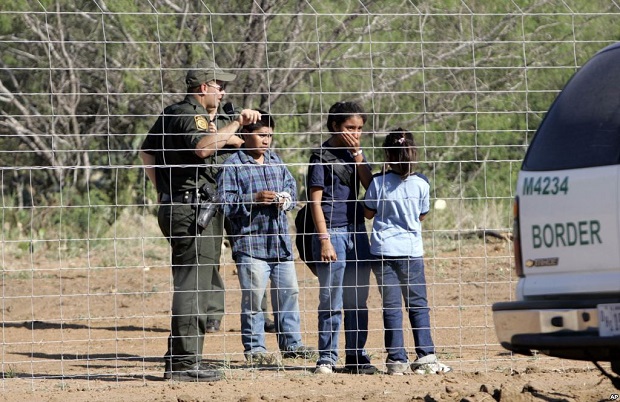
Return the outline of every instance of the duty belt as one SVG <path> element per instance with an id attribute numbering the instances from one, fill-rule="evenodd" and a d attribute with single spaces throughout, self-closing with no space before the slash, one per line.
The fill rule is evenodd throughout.
<path id="1" fill-rule="evenodd" d="M 200 202 L 200 197 L 196 190 L 192 191 L 193 190 L 188 190 L 188 191 L 177 193 L 171 195 L 166 193 L 161 193 L 160 199 L 160 203 L 165 204 L 175 203 L 194 204 Z"/>

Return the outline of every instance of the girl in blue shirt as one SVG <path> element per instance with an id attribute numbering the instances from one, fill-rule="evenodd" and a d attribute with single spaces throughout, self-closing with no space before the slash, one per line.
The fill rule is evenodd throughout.
<path id="1" fill-rule="evenodd" d="M 389 170 L 374 176 L 365 196 L 364 207 L 364 214 L 367 219 L 374 218 L 371 239 L 371 253 L 375 261 L 373 267 L 383 302 L 384 340 L 388 355 L 386 362 L 388 374 L 401 375 L 411 366 L 412 372 L 420 374 L 449 372 L 451 368 L 439 362 L 436 356 L 430 328 L 430 317 L 428 308 L 423 256 L 422 229 L 421 223 L 429 211 L 429 198 L 430 187 L 428 179 L 414 170 L 417 157 L 417 152 L 412 134 L 399 127 L 388 134 L 383 145 Z M 413 363 L 409 364 L 404 344 L 402 321 L 402 298 L 404 298 L 413 334 L 417 358 Z"/>

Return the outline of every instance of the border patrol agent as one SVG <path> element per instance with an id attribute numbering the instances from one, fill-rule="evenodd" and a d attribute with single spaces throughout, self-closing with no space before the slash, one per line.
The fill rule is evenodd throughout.
<path id="1" fill-rule="evenodd" d="M 182 381 L 213 381 L 221 379 L 221 372 L 202 363 L 202 355 L 205 333 L 219 329 L 219 324 L 224 312 L 224 284 L 219 272 L 220 255 L 223 236 L 223 217 L 219 212 L 203 230 L 196 226 L 196 219 L 201 199 L 205 194 L 198 190 L 206 183 L 211 183 L 215 189 L 217 166 L 242 144 L 243 140 L 235 134 L 241 126 L 254 123 L 260 119 L 260 113 L 250 109 L 237 110 L 230 114 L 224 112 L 220 103 L 225 93 L 225 85 L 236 78 L 235 74 L 225 72 L 212 61 L 203 61 L 186 74 L 187 95 L 183 100 L 164 109 L 144 140 L 140 154 L 149 180 L 156 186 L 159 200 L 158 221 L 161 231 L 170 243 L 172 251 L 172 273 L 174 288 L 172 303 L 171 331 L 165 361 L 164 378 Z"/>

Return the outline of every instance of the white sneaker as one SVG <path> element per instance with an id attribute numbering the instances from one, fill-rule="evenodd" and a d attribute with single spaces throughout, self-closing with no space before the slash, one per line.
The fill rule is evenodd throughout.
<path id="1" fill-rule="evenodd" d="M 316 374 L 332 374 L 333 372 L 333 370 L 332 365 L 328 364 L 321 364 L 317 366 L 314 372 Z"/>
<path id="2" fill-rule="evenodd" d="M 409 367 L 409 363 L 405 361 L 406 362 L 400 361 L 394 361 L 388 358 L 386 362 L 387 372 L 388 375 L 403 375 L 404 372 L 407 371 Z"/>
<path id="3" fill-rule="evenodd" d="M 414 373 L 419 374 L 435 374 L 446 373 L 452 371 L 450 367 L 444 364 L 439 362 L 435 354 L 430 354 L 420 358 L 416 359 L 411 365 L 411 369 Z"/>

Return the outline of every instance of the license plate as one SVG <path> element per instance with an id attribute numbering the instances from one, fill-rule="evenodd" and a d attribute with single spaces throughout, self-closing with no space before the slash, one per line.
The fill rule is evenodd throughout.
<path id="1" fill-rule="evenodd" d="M 616 336 L 620 336 L 620 303 L 614 303 L 610 304 L 601 304 L 597 305 L 597 307 L 599 318 L 599 336 L 604 337 Z"/>

